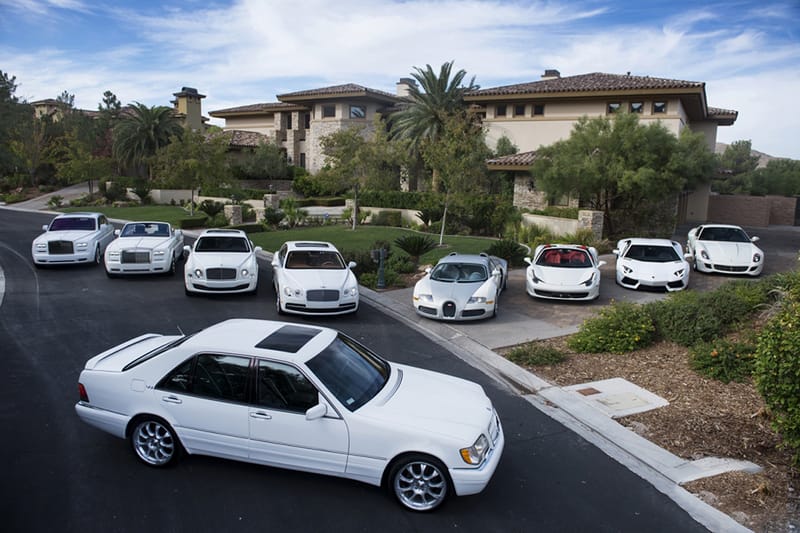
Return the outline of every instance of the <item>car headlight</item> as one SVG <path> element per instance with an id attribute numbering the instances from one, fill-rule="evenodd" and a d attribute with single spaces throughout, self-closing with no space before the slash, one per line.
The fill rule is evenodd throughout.
<path id="1" fill-rule="evenodd" d="M 538 283 L 543 281 L 535 275 L 535 274 L 531 269 L 530 274 L 530 278 L 533 283 Z"/>
<path id="2" fill-rule="evenodd" d="M 120 255 L 121 255 L 119 251 L 109 251 L 108 254 L 107 254 L 110 259 L 119 259 Z"/>
<path id="3" fill-rule="evenodd" d="M 194 273 L 195 277 L 200 278 L 204 277 L 203 276 L 203 273 L 201 269 L 198 268 L 194 270 Z"/>
<path id="4" fill-rule="evenodd" d="M 345 296 L 349 296 L 354 297 L 358 295 L 358 290 L 357 286 L 353 286 L 347 288 L 343 291 Z"/>
<path id="5" fill-rule="evenodd" d="M 760 262 L 762 258 L 761 254 L 757 253 L 756 252 L 753 256 L 753 262 L 756 263 Z"/>
<path id="6" fill-rule="evenodd" d="M 473 296 L 468 299 L 467 304 L 473 304 L 475 303 L 484 304 L 487 302 L 487 298 L 482 296 Z"/>
<path id="7" fill-rule="evenodd" d="M 624 274 L 631 274 L 633 271 L 633 269 L 627 266 L 624 266 L 624 264 L 622 269 Z"/>
<path id="8" fill-rule="evenodd" d="M 708 254 L 705 250 L 701 250 L 700 254 L 702 259 L 706 260 L 706 261 L 710 260 L 710 256 Z"/>
<path id="9" fill-rule="evenodd" d="M 244 268 L 246 269 L 242 269 L 241 273 L 242 277 L 247 277 L 249 273 L 248 269 Z"/>
<path id="10" fill-rule="evenodd" d="M 159 258 L 164 256 L 166 252 L 162 251 L 154 251 L 153 253 L 154 257 L 158 257 Z"/>
<path id="11" fill-rule="evenodd" d="M 291 297 L 297 297 L 301 296 L 303 290 L 299 289 L 291 289 L 293 288 L 286 286 L 288 287 L 284 287 L 284 292 L 286 296 Z"/>
<path id="12" fill-rule="evenodd" d="M 685 269 L 681 269 L 676 271 L 675 271 L 673 275 L 676 277 L 682 277 L 685 271 Z"/>
<path id="13" fill-rule="evenodd" d="M 86 242 L 79 242 L 75 244 L 76 248 L 81 249 L 85 249 L 88 247 L 88 243 Z"/>
<path id="14" fill-rule="evenodd" d="M 45 243 L 37 243 L 36 246 L 37 251 L 46 251 L 47 249 L 47 244 Z"/>
<path id="15" fill-rule="evenodd" d="M 426 294 L 422 293 L 424 294 L 418 294 L 414 297 L 418 300 L 428 303 L 432 303 L 433 299 L 432 294 Z"/>
<path id="16" fill-rule="evenodd" d="M 595 276 L 595 275 L 593 272 L 592 274 L 587 280 L 583 282 L 583 285 L 590 287 L 593 283 Z"/>
<path id="17" fill-rule="evenodd" d="M 478 465 L 482 463 L 489 448 L 489 441 L 482 433 L 471 447 L 460 449 L 460 453 L 462 460 L 468 464 L 474 465 Z"/>

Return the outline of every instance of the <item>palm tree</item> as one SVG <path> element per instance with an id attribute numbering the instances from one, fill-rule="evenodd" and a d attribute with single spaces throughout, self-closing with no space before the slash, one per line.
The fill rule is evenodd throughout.
<path id="1" fill-rule="evenodd" d="M 162 106 L 148 107 L 138 102 L 131 106 L 122 114 L 120 120 L 114 128 L 114 155 L 121 163 L 135 168 L 138 172 L 151 156 L 155 155 L 159 148 L 169 144 L 171 136 L 180 136 L 183 131 L 183 126 L 170 107 Z M 150 166 L 148 163 L 148 176 L 152 178 Z"/>
<path id="2" fill-rule="evenodd" d="M 438 77 L 430 65 L 426 65 L 425 71 L 415 66 L 415 71 L 412 75 L 419 85 L 409 86 L 409 97 L 411 101 L 408 107 L 396 113 L 391 120 L 391 131 L 394 138 L 407 140 L 413 153 L 419 153 L 426 142 L 435 142 L 441 134 L 446 117 L 464 111 L 465 107 L 463 97 L 466 92 L 478 89 L 473 77 L 467 86 L 461 85 L 467 73 L 462 69 L 451 76 L 453 61 L 442 64 Z M 434 171 L 432 187 L 436 191 L 439 183 Z"/>

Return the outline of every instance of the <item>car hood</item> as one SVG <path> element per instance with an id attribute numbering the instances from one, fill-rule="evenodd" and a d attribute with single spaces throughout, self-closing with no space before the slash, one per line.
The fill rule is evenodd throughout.
<path id="1" fill-rule="evenodd" d="M 463 283 L 434 281 L 427 277 L 418 282 L 415 292 L 417 294 L 432 294 L 434 301 L 439 301 L 447 299 L 451 299 L 460 302 L 465 302 L 479 290 L 486 282 L 471 282 Z"/>
<path id="2" fill-rule="evenodd" d="M 549 284 L 570 286 L 579 284 L 586 281 L 593 274 L 594 268 L 568 268 L 534 265 L 531 267 L 536 277 Z"/>
<path id="3" fill-rule="evenodd" d="M 688 264 L 679 260 L 667 262 L 651 262 L 628 259 L 621 259 L 619 264 L 627 266 L 632 269 L 637 275 L 650 278 L 659 279 L 666 279 L 672 276 L 673 273 L 681 269 L 688 269 Z"/>
<path id="4" fill-rule="evenodd" d="M 710 241 L 699 241 L 702 247 L 714 262 L 725 263 L 750 263 L 752 259 L 753 254 L 760 251 L 756 246 L 748 242 L 732 242 Z"/>
<path id="5" fill-rule="evenodd" d="M 386 396 L 379 396 L 358 411 L 361 416 L 379 419 L 396 427 L 400 426 L 430 434 L 439 434 L 469 442 L 475 439 L 479 433 L 487 429 L 493 412 L 491 402 L 480 385 L 460 378 L 405 365 L 393 364 L 393 369 L 397 372 L 400 383 L 393 386 Z"/>
<path id="6" fill-rule="evenodd" d="M 170 241 L 170 237 L 121 237 L 116 239 L 109 244 L 108 249 L 113 250 L 136 249 L 149 249 L 168 248 Z"/>
<path id="7" fill-rule="evenodd" d="M 187 264 L 191 264 L 195 268 L 223 267 L 232 268 L 238 268 L 248 262 L 254 256 L 250 253 L 232 253 L 210 252 L 192 252 L 189 257 Z"/>
<path id="8" fill-rule="evenodd" d="M 351 272 L 349 269 L 340 270 L 320 269 L 297 269 L 295 270 L 284 270 L 285 274 L 290 286 L 300 287 L 306 290 L 311 290 L 319 288 L 332 288 L 341 289 L 347 281 Z"/>
<path id="9" fill-rule="evenodd" d="M 70 230 L 66 231 L 60 231 L 46 232 L 35 239 L 35 241 L 45 242 L 53 240 L 72 241 L 74 242 L 91 238 L 96 232 L 96 230 Z"/>

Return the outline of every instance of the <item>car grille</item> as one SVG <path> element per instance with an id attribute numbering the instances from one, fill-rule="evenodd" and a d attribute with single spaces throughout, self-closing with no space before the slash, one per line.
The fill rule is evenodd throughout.
<path id="1" fill-rule="evenodd" d="M 462 311 L 462 317 L 472 317 L 481 316 L 485 314 L 485 310 L 481 309 L 474 309 L 472 310 L 466 310 Z"/>
<path id="2" fill-rule="evenodd" d="M 448 301 L 443 304 L 442 309 L 442 315 L 445 317 L 454 317 L 456 313 L 456 306 L 454 302 Z"/>
<path id="3" fill-rule="evenodd" d="M 429 307 L 420 305 L 418 308 L 419 311 L 423 313 L 429 314 L 434 316 L 437 314 L 437 310 L 434 308 Z"/>
<path id="4" fill-rule="evenodd" d="M 724 272 L 740 273 L 747 272 L 748 267 L 743 267 L 733 266 L 714 264 L 713 266 L 716 270 Z"/>
<path id="5" fill-rule="evenodd" d="M 549 291 L 535 290 L 535 293 L 544 297 L 560 298 L 567 299 L 574 299 L 585 298 L 589 296 L 589 292 L 579 292 L 575 293 L 567 292 Z"/>
<path id="6" fill-rule="evenodd" d="M 680 281 L 673 281 L 668 283 L 667 285 L 671 288 L 680 288 L 684 286 L 682 281 L 678 280 Z"/>
<path id="7" fill-rule="evenodd" d="M 56 241 L 48 241 L 48 252 L 51 254 L 70 254 L 74 253 L 73 242 L 69 241 L 63 241 L 60 240 Z"/>
<path id="8" fill-rule="evenodd" d="M 150 255 L 148 251 L 123 251 L 121 255 L 121 263 L 150 263 Z"/>
<path id="9" fill-rule="evenodd" d="M 307 291 L 306 295 L 307 301 L 322 302 L 339 301 L 339 290 L 334 290 L 320 289 L 318 290 L 311 290 Z"/>
<path id="10" fill-rule="evenodd" d="M 226 268 L 208 268 L 206 271 L 206 279 L 211 280 L 227 280 L 236 279 L 236 269 Z"/>

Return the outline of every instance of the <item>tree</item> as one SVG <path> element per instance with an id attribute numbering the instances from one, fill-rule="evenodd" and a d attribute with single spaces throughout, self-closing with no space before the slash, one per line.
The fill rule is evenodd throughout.
<path id="1" fill-rule="evenodd" d="M 639 124 L 637 115 L 630 113 L 618 113 L 611 119 L 604 117 L 591 118 L 582 117 L 574 127 L 569 138 L 539 149 L 531 171 L 539 188 L 552 199 L 565 195 L 577 196 L 584 205 L 604 212 L 609 235 L 615 235 L 617 219 L 638 223 L 656 220 L 651 211 L 658 206 L 668 213 L 675 213 L 663 204 L 683 190 L 709 180 L 715 165 L 714 155 L 708 150 L 702 134 L 684 129 L 677 138 L 659 123 Z M 673 229 L 660 228 L 665 232 Z"/>
<path id="2" fill-rule="evenodd" d="M 267 141 L 263 141 L 239 164 L 235 168 L 236 173 L 242 178 L 247 179 L 286 179 L 291 175 L 284 151 L 277 144 Z"/>
<path id="3" fill-rule="evenodd" d="M 136 101 L 130 108 L 130 112 L 120 119 L 119 123 L 114 128 L 114 156 L 124 165 L 132 167 L 139 173 L 143 167 L 147 167 L 147 176 L 152 179 L 152 168 L 146 163 L 159 149 L 169 144 L 173 138 L 180 138 L 184 131 L 178 119 L 174 114 L 171 108 L 163 106 L 148 107 Z"/>
<path id="4" fill-rule="evenodd" d="M 14 150 L 14 144 L 19 148 L 19 140 L 22 133 L 21 128 L 33 115 L 33 109 L 28 104 L 20 103 L 15 93 L 17 86 L 16 77 L 11 77 L 0 69 L 0 176 L 15 174 L 23 163 L 20 159 L 18 149 Z"/>
<path id="5" fill-rule="evenodd" d="M 453 61 L 442 64 L 438 77 L 429 64 L 424 70 L 416 67 L 412 75 L 419 85 L 410 85 L 409 90 L 410 104 L 404 109 L 396 113 L 391 120 L 391 131 L 394 138 L 407 140 L 411 155 L 420 154 L 423 143 L 434 143 L 444 130 L 444 122 L 448 116 L 462 112 L 466 107 L 463 97 L 466 92 L 478 89 L 473 77 L 467 85 L 461 85 L 467 73 L 462 69 L 452 75 Z M 437 192 L 439 185 L 437 173 L 434 168 L 432 189 Z"/>
<path id="6" fill-rule="evenodd" d="M 121 104 L 114 93 L 107 89 L 103 94 L 102 102 L 98 106 L 98 111 L 99 115 L 96 121 L 96 140 L 93 155 L 100 157 L 113 157 L 113 130 L 119 119 L 122 109 Z"/>
<path id="7" fill-rule="evenodd" d="M 442 245 L 447 216 L 447 210 L 452 196 L 456 194 L 477 194 L 486 189 L 487 173 L 485 161 L 492 155 L 485 142 L 485 133 L 476 118 L 465 111 L 441 116 L 442 132 L 437 140 L 426 142 L 422 147 L 422 156 L 427 165 L 440 176 L 440 184 L 445 196 L 439 244 Z"/>
<path id="8" fill-rule="evenodd" d="M 752 175 L 752 184 L 751 193 L 759 195 L 768 195 L 795 196 L 800 195 L 800 161 L 788 159 L 775 159 L 768 162 L 765 167 L 759 168 L 754 171 Z"/>
<path id="9" fill-rule="evenodd" d="M 712 181 L 712 191 L 724 194 L 750 194 L 752 185 L 753 173 L 758 165 L 759 157 L 752 154 L 751 141 L 740 140 L 734 142 L 727 146 L 724 152 L 718 158 L 719 169 L 717 175 Z"/>
<path id="10" fill-rule="evenodd" d="M 157 177 L 157 181 L 167 187 L 190 189 L 194 197 L 194 190 L 209 186 L 216 186 L 223 182 L 227 174 L 226 162 L 228 143 L 228 139 L 223 136 L 215 136 L 207 138 L 201 133 L 186 128 L 180 136 L 173 136 L 170 143 L 160 148 L 154 157 L 150 158 L 151 168 Z M 193 203 L 191 207 L 193 213 Z"/>

